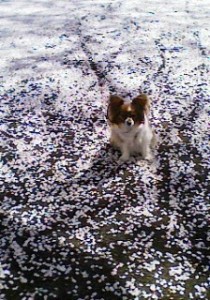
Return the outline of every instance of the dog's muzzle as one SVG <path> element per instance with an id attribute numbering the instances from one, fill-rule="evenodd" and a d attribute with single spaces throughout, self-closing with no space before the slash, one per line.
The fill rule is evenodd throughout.
<path id="1" fill-rule="evenodd" d="M 132 118 L 128 118 L 125 120 L 125 124 L 129 127 L 133 126 L 134 124 L 134 122 Z"/>

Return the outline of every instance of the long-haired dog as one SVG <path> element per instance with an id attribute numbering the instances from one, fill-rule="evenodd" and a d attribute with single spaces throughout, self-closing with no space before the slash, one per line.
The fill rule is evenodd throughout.
<path id="1" fill-rule="evenodd" d="M 152 160 L 151 148 L 155 143 L 155 137 L 154 133 L 149 124 L 148 116 L 150 105 L 148 97 L 144 94 L 140 94 L 139 96 L 135 98 L 129 103 L 126 102 L 121 98 L 115 95 L 110 96 L 108 108 L 107 113 L 108 122 L 110 126 L 111 130 L 111 134 L 110 141 L 112 145 L 120 150 L 121 154 L 120 161 L 127 161 L 130 157 L 132 155 L 136 153 L 140 153 L 144 159 L 148 160 Z"/>

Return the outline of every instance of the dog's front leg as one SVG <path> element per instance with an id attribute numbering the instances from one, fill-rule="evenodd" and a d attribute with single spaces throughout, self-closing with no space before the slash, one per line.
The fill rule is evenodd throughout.
<path id="1" fill-rule="evenodd" d="M 144 141 L 146 142 L 142 145 L 141 149 L 141 153 L 144 159 L 147 160 L 151 161 L 153 158 L 150 147 L 150 143 L 148 141 Z"/>
<path id="2" fill-rule="evenodd" d="M 121 163 L 122 162 L 126 162 L 125 161 L 129 160 L 130 156 L 129 145 L 128 145 L 125 143 L 124 142 L 121 146 L 121 150 L 122 154 L 120 158 Z"/>

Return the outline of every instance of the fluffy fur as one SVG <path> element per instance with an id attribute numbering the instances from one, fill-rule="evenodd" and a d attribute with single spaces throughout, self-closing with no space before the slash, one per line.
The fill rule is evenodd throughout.
<path id="1" fill-rule="evenodd" d="M 154 133 L 149 124 L 148 116 L 150 105 L 147 95 L 142 94 L 137 97 L 133 99 L 130 103 L 126 103 L 123 99 L 119 97 L 114 95 L 110 96 L 109 104 L 107 114 L 108 121 L 111 129 L 111 134 L 110 141 L 113 146 L 117 148 L 121 151 L 120 161 L 127 161 L 130 157 L 132 155 L 136 153 L 141 153 L 142 157 L 147 160 L 152 160 L 151 146 L 154 145 L 155 139 Z"/>

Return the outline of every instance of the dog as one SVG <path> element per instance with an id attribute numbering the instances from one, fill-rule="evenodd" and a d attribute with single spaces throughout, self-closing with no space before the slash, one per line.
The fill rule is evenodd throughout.
<path id="1" fill-rule="evenodd" d="M 120 97 L 116 95 L 111 95 L 109 101 L 107 112 L 107 117 L 111 132 L 110 142 L 112 146 L 120 150 L 121 154 L 120 161 L 123 162 L 127 161 L 134 154 L 141 154 L 144 159 L 150 161 L 153 159 L 151 149 L 155 144 L 155 136 L 154 132 L 150 126 L 148 116 L 150 108 L 150 102 L 148 96 L 145 94 L 141 94 L 128 103 Z"/>

